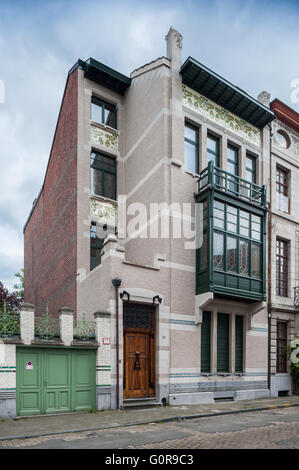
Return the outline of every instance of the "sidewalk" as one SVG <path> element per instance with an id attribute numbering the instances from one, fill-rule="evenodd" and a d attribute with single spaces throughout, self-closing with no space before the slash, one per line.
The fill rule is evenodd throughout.
<path id="1" fill-rule="evenodd" d="M 118 410 L 90 413 L 72 413 L 60 415 L 44 416 L 46 415 L 30 418 L 0 420 L 0 440 L 16 438 L 36 437 L 38 436 L 101 429 L 131 425 L 151 423 L 156 422 L 171 421 L 211 416 L 216 416 L 223 413 L 227 414 L 272 409 L 293 406 L 299 406 L 299 396 L 294 396 L 290 397 L 261 399 L 232 402 L 220 402 L 213 404 L 157 407 L 155 408 L 128 410 Z"/>

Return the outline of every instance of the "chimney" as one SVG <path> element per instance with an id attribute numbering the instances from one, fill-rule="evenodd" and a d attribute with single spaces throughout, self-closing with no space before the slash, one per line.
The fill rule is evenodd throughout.
<path id="1" fill-rule="evenodd" d="M 269 108 L 270 106 L 270 102 L 271 94 L 266 91 L 262 91 L 258 96 L 257 99 L 260 103 Z"/>
<path id="2" fill-rule="evenodd" d="M 172 67 L 175 68 L 180 69 L 182 64 L 182 40 L 183 38 L 181 34 L 176 30 L 172 27 L 170 27 L 169 31 L 166 37 L 165 37 L 167 44 L 167 58 L 171 60 L 172 62 Z"/>

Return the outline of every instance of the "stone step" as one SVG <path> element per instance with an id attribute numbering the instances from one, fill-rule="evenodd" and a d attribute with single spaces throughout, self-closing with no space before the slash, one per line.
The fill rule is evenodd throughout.
<path id="1" fill-rule="evenodd" d="M 132 409 L 137 408 L 135 409 L 142 408 L 151 408 L 159 406 L 160 407 L 163 405 L 154 398 L 141 398 L 139 399 L 127 399 L 123 400 L 122 410 L 123 409 L 128 409 L 128 408 Z"/>

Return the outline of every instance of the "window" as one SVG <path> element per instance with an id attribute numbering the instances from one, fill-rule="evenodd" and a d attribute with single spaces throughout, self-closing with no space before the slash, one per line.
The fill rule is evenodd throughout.
<path id="1" fill-rule="evenodd" d="M 108 234 L 113 233 L 111 234 L 116 234 L 116 228 L 109 226 L 106 224 L 97 224 L 93 221 L 90 230 L 90 270 L 92 270 L 101 263 L 101 252 L 104 245 L 104 240 Z"/>
<path id="2" fill-rule="evenodd" d="M 288 293 L 288 279 L 287 281 L 288 273 L 288 242 L 277 238 L 276 243 L 276 295 L 280 296 L 287 297 Z"/>
<path id="3" fill-rule="evenodd" d="M 278 130 L 275 137 L 276 142 L 283 148 L 286 149 L 290 146 L 290 139 L 288 135 L 283 131 L 282 130 Z"/>
<path id="4" fill-rule="evenodd" d="M 193 173 L 199 173 L 199 146 L 198 129 L 192 125 L 185 123 L 185 135 L 184 139 L 185 143 L 185 170 L 189 171 Z"/>
<path id="5" fill-rule="evenodd" d="M 210 372 L 211 366 L 211 312 L 203 311 L 203 315 L 201 327 L 201 372 Z"/>
<path id="6" fill-rule="evenodd" d="M 238 153 L 239 153 L 237 148 L 232 146 L 228 146 L 227 157 L 227 171 L 231 174 L 238 176 L 239 170 L 239 158 Z M 234 178 L 232 178 L 228 177 L 228 189 L 229 191 L 237 193 L 238 191 L 238 185 Z"/>
<path id="7" fill-rule="evenodd" d="M 218 167 L 220 166 L 219 149 L 219 139 L 215 137 L 210 134 L 208 134 L 207 139 L 207 162 L 208 164 L 212 160 L 214 164 L 217 168 Z"/>
<path id="8" fill-rule="evenodd" d="M 252 183 L 256 184 L 256 158 L 252 156 L 248 155 L 246 157 L 246 180 Z"/>
<path id="9" fill-rule="evenodd" d="M 217 316 L 217 372 L 229 372 L 229 315 L 227 314 L 218 313 Z"/>
<path id="10" fill-rule="evenodd" d="M 287 324 L 288 323 L 284 322 L 277 321 L 277 362 L 276 360 L 277 368 L 277 373 L 286 373 L 287 371 L 287 355 L 286 351 L 287 343 Z"/>
<path id="11" fill-rule="evenodd" d="M 236 315 L 235 320 L 235 372 L 243 372 L 243 337 L 244 325 L 243 316 L 239 315 Z"/>
<path id="12" fill-rule="evenodd" d="M 107 155 L 95 152 L 91 152 L 91 193 L 95 195 L 106 197 L 111 199 L 116 200 L 116 162 L 115 158 L 107 156 Z"/>
<path id="13" fill-rule="evenodd" d="M 91 99 L 91 120 L 97 123 L 104 124 L 111 127 L 116 129 L 116 107 L 100 99 L 93 96 Z"/>
<path id="14" fill-rule="evenodd" d="M 277 166 L 276 171 L 276 185 L 277 205 L 277 209 L 287 213 L 291 212 L 290 211 L 290 201 L 288 195 L 288 184 L 289 176 L 288 172 Z"/>
<path id="15" fill-rule="evenodd" d="M 213 217 L 214 223 L 213 254 L 213 264 L 215 270 L 221 270 L 246 276 L 261 278 L 262 240 L 262 220 L 261 216 L 246 211 L 226 203 L 215 200 Z"/>
<path id="16" fill-rule="evenodd" d="M 97 237 L 96 230 L 96 224 L 94 223 L 93 222 L 90 228 L 90 270 L 92 270 L 101 263 L 101 251 L 103 247 L 103 243 L 104 239 L 102 238 Z"/>

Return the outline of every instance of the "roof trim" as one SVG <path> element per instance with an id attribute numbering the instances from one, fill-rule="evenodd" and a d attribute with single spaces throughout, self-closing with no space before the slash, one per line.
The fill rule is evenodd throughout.
<path id="1" fill-rule="evenodd" d="M 115 92 L 123 95 L 127 89 L 131 84 L 131 78 L 124 75 L 92 58 L 88 58 L 84 63 L 82 60 L 78 61 L 79 66 L 84 70 L 85 77 L 90 79 L 95 82 L 105 87 L 110 89 Z"/>
<path id="2" fill-rule="evenodd" d="M 270 107 L 274 112 L 276 117 L 285 124 L 290 127 L 298 133 L 299 133 L 299 113 L 298 113 L 287 105 L 278 99 L 276 98 L 270 103 Z"/>
<path id="3" fill-rule="evenodd" d="M 239 88 L 205 66 L 189 56 L 182 66 L 180 71 L 183 83 L 193 89 L 200 93 L 219 105 L 256 127 L 262 129 L 274 119 L 275 115 L 271 110 Z"/>

